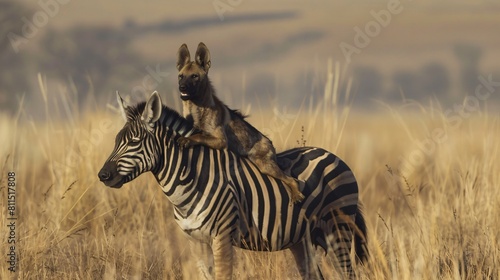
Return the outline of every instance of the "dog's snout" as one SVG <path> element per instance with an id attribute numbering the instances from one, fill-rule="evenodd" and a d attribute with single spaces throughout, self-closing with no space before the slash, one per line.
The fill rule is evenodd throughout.
<path id="1" fill-rule="evenodd" d="M 187 88 L 185 84 L 180 84 L 179 86 L 179 90 L 183 92 L 184 90 L 185 92 Z"/>

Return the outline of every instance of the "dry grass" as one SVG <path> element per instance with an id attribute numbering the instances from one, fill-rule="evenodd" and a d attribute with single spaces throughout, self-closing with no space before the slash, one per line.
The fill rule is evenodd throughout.
<path id="1" fill-rule="evenodd" d="M 323 147 L 342 157 L 354 171 L 359 181 L 368 225 L 371 255 L 368 264 L 357 268 L 359 279 L 500 279 L 500 251 L 498 227 L 500 223 L 500 162 L 500 120 L 497 114 L 476 111 L 455 126 L 446 121 L 442 109 L 416 105 L 414 109 L 391 107 L 383 113 L 372 114 L 350 111 L 348 104 L 339 104 L 335 86 L 336 76 L 331 75 L 327 82 L 323 105 L 313 109 L 304 105 L 297 113 L 287 110 L 288 115 L 283 119 L 284 108 L 274 110 L 254 109 L 250 121 L 270 135 L 279 150 L 304 144 Z M 111 112 L 78 111 L 77 104 L 68 101 L 59 107 L 47 104 L 47 121 L 30 120 L 26 112 L 21 112 L 20 117 L 0 116 L 2 180 L 10 170 L 16 171 L 18 186 L 18 278 L 26 279 L 196 279 L 196 269 L 189 252 L 187 239 L 173 221 L 171 206 L 149 173 L 117 190 L 107 188 L 97 180 L 97 172 L 112 149 L 115 134 L 122 125 L 121 117 Z M 256 253 L 237 250 L 238 263 L 235 272 L 236 279 L 297 279 L 298 275 L 290 253 Z M 5 209 L 6 191 L 2 182 L 1 212 L 1 252 L 7 252 L 6 213 Z M 443 131 L 443 143 L 430 145 L 429 135 L 439 129 Z M 13 275 L 2 264 L 0 278 L 7 279 Z M 332 267 L 328 262 L 323 264 L 326 277 L 334 275 Z M 401 165 L 402 160 L 411 162 L 411 167 Z"/>

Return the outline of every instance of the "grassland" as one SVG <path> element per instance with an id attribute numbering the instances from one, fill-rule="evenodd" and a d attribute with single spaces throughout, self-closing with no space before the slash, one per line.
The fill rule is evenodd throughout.
<path id="1" fill-rule="evenodd" d="M 337 154 L 350 165 L 358 179 L 368 225 L 370 258 L 367 264 L 356 267 L 359 279 L 500 279 L 500 247 L 499 243 L 500 206 L 500 119 L 498 114 L 482 110 L 475 110 L 452 121 L 445 107 L 406 103 L 401 106 L 389 106 L 377 113 L 355 111 L 346 104 L 339 104 L 335 89 L 330 88 L 320 105 L 293 110 L 282 107 L 252 109 L 250 121 L 271 136 L 278 150 L 301 145 L 321 146 Z M 106 188 L 97 178 L 98 171 L 112 149 L 116 133 L 123 124 L 120 116 L 112 110 L 81 108 L 64 91 L 52 102 L 45 90 L 41 90 L 46 112 L 44 121 L 32 119 L 22 106 L 17 116 L 0 115 L 0 149 L 2 177 L 0 211 L 0 231 L 2 259 L 0 278 L 37 279 L 196 279 L 196 266 L 189 251 L 187 239 L 173 221 L 172 208 L 151 175 L 146 174 L 119 190 Z M 289 252 L 259 253 L 237 250 L 236 279 L 297 279 L 298 273 Z M 8 243 L 5 180 L 9 171 L 15 171 L 17 182 L 17 249 L 19 260 L 16 274 L 9 273 L 5 261 Z M 326 261 L 323 265 L 325 277 L 332 278 L 335 274 L 331 265 Z"/>

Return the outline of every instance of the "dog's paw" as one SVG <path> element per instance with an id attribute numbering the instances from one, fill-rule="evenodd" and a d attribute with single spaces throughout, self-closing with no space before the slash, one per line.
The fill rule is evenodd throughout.
<path id="1" fill-rule="evenodd" d="M 301 192 L 295 192 L 291 195 L 291 199 L 292 203 L 298 203 L 303 201 L 305 197 Z"/>
<path id="2" fill-rule="evenodd" d="M 188 148 L 194 145 L 195 143 L 195 142 L 188 138 L 184 137 L 180 137 L 177 141 L 180 147 L 184 148 Z"/>

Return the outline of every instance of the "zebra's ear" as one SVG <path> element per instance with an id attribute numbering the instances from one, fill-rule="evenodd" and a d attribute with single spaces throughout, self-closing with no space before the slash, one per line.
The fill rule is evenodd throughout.
<path id="1" fill-rule="evenodd" d="M 120 111 L 125 122 L 127 122 L 127 115 L 126 111 L 127 107 L 123 99 L 120 95 L 118 91 L 116 91 L 117 99 L 119 106 Z"/>
<path id="2" fill-rule="evenodd" d="M 160 118 L 162 111 L 162 102 L 160 96 L 157 91 L 154 91 L 148 100 L 142 114 L 142 119 L 146 125 L 150 127 L 154 127 L 154 123 Z"/>

